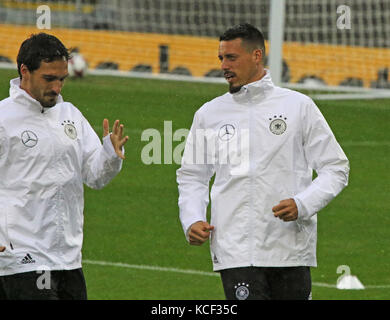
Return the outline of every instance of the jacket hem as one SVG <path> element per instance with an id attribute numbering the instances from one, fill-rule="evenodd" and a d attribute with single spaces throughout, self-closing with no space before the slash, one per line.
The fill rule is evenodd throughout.
<path id="1" fill-rule="evenodd" d="M 66 265 L 51 265 L 53 266 L 39 264 L 39 266 L 35 265 L 31 266 L 30 265 L 19 267 L 21 268 L 0 269 L 0 276 L 4 276 L 22 273 L 37 271 L 45 270 L 54 271 L 71 270 L 78 269 L 82 267 L 81 263 L 76 263 L 78 264 Z"/>
<path id="2" fill-rule="evenodd" d="M 304 261 L 306 262 L 298 261 L 279 261 L 275 262 L 261 262 L 250 264 L 252 263 L 245 263 L 237 264 L 239 263 L 213 265 L 213 271 L 217 272 L 226 269 L 238 268 L 243 267 L 298 267 L 302 266 L 313 267 L 317 267 L 317 265 L 316 261 Z"/>

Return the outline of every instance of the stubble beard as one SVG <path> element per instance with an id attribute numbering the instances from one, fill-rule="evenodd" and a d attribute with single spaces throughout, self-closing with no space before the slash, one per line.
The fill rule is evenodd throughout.
<path id="1" fill-rule="evenodd" d="M 233 94 L 240 91 L 242 87 L 242 85 L 235 86 L 231 84 L 229 86 L 229 91 L 232 95 Z"/>
<path id="2" fill-rule="evenodd" d="M 58 95 L 53 96 L 55 95 L 48 94 L 43 97 L 45 98 L 40 101 L 41 105 L 46 108 L 50 108 L 56 105 L 57 104 L 58 96 Z M 49 99 L 45 99 L 47 96 L 48 98 Z"/>

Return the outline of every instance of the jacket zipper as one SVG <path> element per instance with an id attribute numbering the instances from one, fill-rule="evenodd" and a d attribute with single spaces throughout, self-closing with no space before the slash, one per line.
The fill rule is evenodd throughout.
<path id="1" fill-rule="evenodd" d="M 254 164 L 253 155 L 254 149 L 253 151 L 254 145 L 253 141 L 254 133 L 254 128 L 253 105 L 251 97 L 249 92 L 246 93 L 249 95 L 248 102 L 249 100 L 249 177 L 250 185 L 249 196 L 250 202 L 248 218 L 249 220 L 249 256 L 250 266 L 254 266 L 253 258 L 254 236 L 254 225 L 255 221 L 253 221 L 254 215 L 254 183 L 253 179 Z"/>
<path id="2" fill-rule="evenodd" d="M 5 213 L 4 218 L 4 222 L 5 226 L 4 224 L 5 231 L 4 229 L 5 235 L 5 240 L 6 240 L 5 242 L 9 241 L 9 246 L 11 250 L 14 250 L 14 247 L 13 247 L 11 239 L 9 235 L 8 220 L 8 209 Z"/>
<path id="3" fill-rule="evenodd" d="M 58 150 L 53 146 L 53 164 L 52 168 L 55 168 L 55 173 L 57 176 L 57 182 L 55 182 L 54 186 L 56 190 L 55 195 L 55 204 L 53 210 L 53 216 L 55 219 L 56 224 L 55 237 L 53 249 L 58 253 L 58 257 L 62 257 L 63 253 L 62 247 L 63 237 L 63 217 L 60 212 L 59 208 L 62 204 L 62 198 L 61 196 L 62 192 L 62 188 L 59 182 L 61 169 L 61 167 L 57 165 L 61 162 L 61 158 Z M 44 120 L 47 124 L 47 129 L 54 130 L 53 126 L 48 118 L 47 112 L 42 112 L 42 117 L 43 115 Z M 58 138 L 56 134 L 53 134 L 52 141 L 53 141 L 53 145 L 56 144 Z"/>

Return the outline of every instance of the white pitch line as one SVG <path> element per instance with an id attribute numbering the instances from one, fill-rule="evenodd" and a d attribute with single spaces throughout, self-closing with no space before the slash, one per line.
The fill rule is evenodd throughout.
<path id="1" fill-rule="evenodd" d="M 331 288 L 335 288 L 338 286 L 335 284 L 331 284 L 316 282 L 312 282 L 312 286 L 321 287 Z"/>
<path id="2" fill-rule="evenodd" d="M 390 141 L 344 141 L 340 141 L 340 145 L 342 146 L 361 147 L 390 147 Z"/>
<path id="3" fill-rule="evenodd" d="M 386 289 L 390 288 L 390 285 L 366 285 L 365 288 L 368 289 Z"/>
<path id="4" fill-rule="evenodd" d="M 104 261 L 84 260 L 83 259 L 83 263 L 95 265 L 115 267 L 144 270 L 154 271 L 169 272 L 186 274 L 207 276 L 218 277 L 220 275 L 216 272 L 208 272 L 196 270 L 186 269 L 172 268 L 156 266 L 144 265 L 138 265 L 122 263 L 117 263 Z M 312 286 L 332 288 L 337 288 L 336 284 L 332 284 L 316 282 L 312 282 Z M 390 285 L 366 285 L 365 288 L 368 289 L 385 289 L 390 288 Z"/>
<path id="5" fill-rule="evenodd" d="M 98 265 L 105 266 L 119 267 L 126 268 L 135 269 L 146 270 L 155 271 L 172 272 L 177 273 L 192 274 L 196 275 L 213 276 L 219 276 L 219 274 L 212 272 L 208 272 L 196 270 L 187 269 L 171 268 L 155 266 L 143 265 L 137 265 L 122 263 L 118 263 L 102 261 L 84 260 L 83 259 L 83 263 Z"/>

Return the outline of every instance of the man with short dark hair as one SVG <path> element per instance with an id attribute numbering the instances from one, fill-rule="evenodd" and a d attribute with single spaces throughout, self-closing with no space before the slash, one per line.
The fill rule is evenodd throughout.
<path id="1" fill-rule="evenodd" d="M 95 189 L 103 188 L 121 169 L 124 156 L 123 146 L 129 140 L 127 136 L 123 137 L 123 125 L 116 121 L 110 134 L 108 119 L 103 120 L 103 144 L 81 112 L 69 102 L 64 102 L 60 94 L 64 81 L 68 74 L 68 51 L 59 39 L 51 35 L 42 33 L 33 35 L 22 43 L 17 59 L 19 78 L 10 81 L 10 96 L 0 102 L 0 299 L 86 299 L 87 295 L 85 282 L 81 264 L 81 251 L 83 239 L 83 183 Z"/>
<path id="2" fill-rule="evenodd" d="M 258 55 L 256 57 L 261 65 L 264 65 L 265 55 L 265 43 L 263 34 L 257 29 L 248 24 L 241 24 L 243 25 L 238 25 L 233 28 L 229 29 L 223 34 L 220 37 L 221 50 L 224 50 L 225 45 L 238 44 L 247 52 L 253 52 Z M 235 68 L 234 72 L 231 70 L 226 70 L 222 67 L 225 77 L 229 84 L 229 92 L 234 93 L 239 91 L 243 85 L 252 82 L 252 80 L 259 78 L 262 75 L 258 73 L 265 71 L 254 67 L 249 63 L 245 63 L 241 62 L 240 65 Z M 225 59 L 232 61 L 238 56 L 228 54 Z M 223 57 L 219 54 L 219 58 L 222 62 Z M 249 56 L 240 55 L 243 57 L 249 58 Z"/>
<path id="3" fill-rule="evenodd" d="M 275 86 L 272 82 L 269 71 L 264 68 L 265 49 L 263 34 L 250 24 L 242 24 L 230 28 L 221 36 L 218 55 L 225 77 L 229 84 L 229 92 L 206 103 L 196 112 L 186 144 L 181 167 L 177 172 L 179 191 L 180 220 L 187 239 L 191 245 L 201 245 L 209 239 L 214 271 L 220 272 L 225 293 L 227 299 L 311 299 L 311 284 L 310 267 L 316 266 L 317 212 L 327 205 L 348 184 L 349 162 L 320 111 L 310 98 L 300 93 Z M 215 173 L 215 178 L 211 191 L 211 222 L 207 222 L 206 211 L 209 200 L 209 181 Z M 318 176 L 312 181 L 313 168 Z"/>

